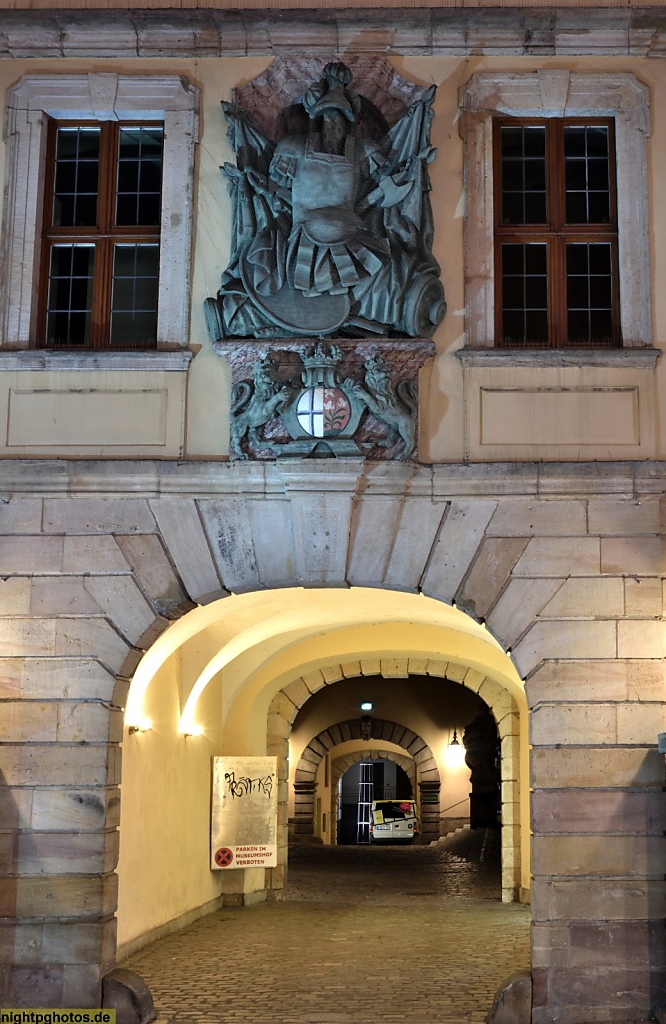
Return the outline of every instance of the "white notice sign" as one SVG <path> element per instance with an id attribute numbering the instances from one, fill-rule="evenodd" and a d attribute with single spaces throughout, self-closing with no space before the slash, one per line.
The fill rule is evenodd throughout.
<path id="1" fill-rule="evenodd" d="M 211 870 L 218 870 L 251 867 L 272 867 L 277 865 L 277 759 L 273 757 L 225 757 L 213 757 L 212 821 L 211 826 Z"/>

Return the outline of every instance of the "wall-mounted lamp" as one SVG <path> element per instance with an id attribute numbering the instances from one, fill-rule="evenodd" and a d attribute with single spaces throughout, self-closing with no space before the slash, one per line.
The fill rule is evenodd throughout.
<path id="1" fill-rule="evenodd" d="M 194 737 L 201 736 L 204 731 L 203 726 L 199 724 L 193 724 L 188 726 L 183 730 L 183 734 L 187 737 Z"/>
<path id="2" fill-rule="evenodd" d="M 459 768 L 465 764 L 465 749 L 457 737 L 457 731 L 454 727 L 453 736 L 444 753 L 445 762 L 449 768 Z"/>
<path id="3" fill-rule="evenodd" d="M 141 733 L 149 731 L 152 729 L 152 721 L 148 718 L 141 718 L 128 726 L 128 733 L 131 735 L 137 733 Z"/>
<path id="4" fill-rule="evenodd" d="M 373 703 L 370 701 L 363 701 L 360 705 L 361 711 L 365 713 L 371 712 L 373 709 Z"/>

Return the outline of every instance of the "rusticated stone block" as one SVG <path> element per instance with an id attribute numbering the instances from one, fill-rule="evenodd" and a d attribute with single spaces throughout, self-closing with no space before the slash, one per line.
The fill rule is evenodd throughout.
<path id="1" fill-rule="evenodd" d="M 666 861 L 666 839 L 662 836 L 614 836 L 611 842 L 606 835 L 585 835 L 547 836 L 532 836 L 532 870 L 535 875 L 568 876 L 580 875 L 594 877 L 663 875 L 663 865 Z"/>
<path id="2" fill-rule="evenodd" d="M 612 534 L 624 535 L 647 534 L 659 534 L 660 525 L 659 498 L 643 498 L 640 502 L 634 499 L 626 500 L 604 498 L 590 500 L 588 504 L 588 514 L 589 532 L 593 534 L 607 535 Z"/>
<path id="3" fill-rule="evenodd" d="M 612 744 L 616 742 L 617 730 L 615 705 L 605 704 L 575 704 L 571 706 L 564 706 L 557 704 L 542 704 L 533 711 L 530 717 L 530 740 L 535 746 L 558 743 L 565 745 L 580 745 L 592 742 L 596 744 L 605 743 Z"/>
<path id="4" fill-rule="evenodd" d="M 664 627 L 662 621 L 644 620 L 627 620 L 618 622 L 618 658 L 663 658 L 666 653 L 666 638 L 664 634 Z"/>
<path id="5" fill-rule="evenodd" d="M 4 998 L 5 1005 L 17 1008 L 32 1008 L 36 1006 L 47 1008 L 58 1008 L 63 1006 L 63 977 L 64 969 L 60 966 L 40 966 L 36 965 L 31 967 L 8 967 L 7 994 Z"/>
<path id="6" fill-rule="evenodd" d="M 101 533 L 146 533 L 155 532 L 155 522 L 146 499 L 111 496 L 105 496 L 44 499 L 44 533 L 68 533 L 72 534 Z"/>
<path id="7" fill-rule="evenodd" d="M 548 621 L 537 621 L 513 650 L 513 658 L 520 675 L 526 677 L 543 659 L 570 658 L 614 659 L 616 655 L 616 622 L 611 620 L 605 621 L 569 620 L 552 620 Z"/>
<path id="8" fill-rule="evenodd" d="M 626 577 L 624 581 L 625 595 L 625 614 L 632 618 L 646 617 L 651 618 L 657 618 L 661 616 L 663 611 L 663 596 L 662 591 L 663 583 L 660 578 L 645 577 L 633 579 Z"/>
<path id="9" fill-rule="evenodd" d="M 598 923 L 572 923 L 568 929 L 571 966 L 603 968 L 611 966 L 636 965 L 642 966 L 650 962 L 656 965 L 666 963 L 666 930 L 662 921 L 647 921 L 606 922 Z"/>
<path id="10" fill-rule="evenodd" d="M 541 665 L 526 683 L 525 687 L 528 704 L 532 707 L 541 702 L 614 701 L 626 700 L 629 684 L 630 666 L 635 663 L 606 659 L 599 661 L 587 658 L 578 660 L 550 660 Z"/>
<path id="11" fill-rule="evenodd" d="M 571 576 L 593 576 L 599 573 L 600 557 L 599 539 L 590 537 L 533 537 L 514 568 L 513 576 L 520 577 L 558 576 L 564 578 Z"/>
<path id="12" fill-rule="evenodd" d="M 649 792 L 634 790 L 601 791 L 597 790 L 535 790 L 532 800 L 532 826 L 535 833 L 660 833 L 664 831 L 664 817 L 666 809 L 664 792 Z"/>
<path id="13" fill-rule="evenodd" d="M 666 917 L 666 884 L 663 879 L 638 880 L 590 878 L 574 879 L 545 879 L 534 876 L 532 888 L 532 906 L 533 920 L 538 922 L 650 920 Z"/>
<path id="14" fill-rule="evenodd" d="M 654 748 L 588 747 L 590 748 L 554 749 L 535 748 L 531 752 L 531 783 L 537 789 L 553 789 L 606 787 L 628 788 L 663 787 L 666 776 L 663 759 Z"/>
<path id="15" fill-rule="evenodd" d="M 572 617 L 587 617 L 610 618 L 623 616 L 625 612 L 624 599 L 624 581 L 620 578 L 573 578 L 565 580 L 561 587 L 540 612 L 540 616 L 545 618 Z"/>
<path id="16" fill-rule="evenodd" d="M 660 537 L 625 537 L 605 538 L 601 537 L 601 572 L 617 575 L 630 574 L 635 576 L 644 574 L 650 576 L 660 575 L 664 570 L 664 560 Z"/>

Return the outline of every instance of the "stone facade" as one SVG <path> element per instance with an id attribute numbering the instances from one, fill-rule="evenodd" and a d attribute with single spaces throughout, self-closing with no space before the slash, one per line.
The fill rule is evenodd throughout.
<path id="1" fill-rule="evenodd" d="M 665 476 L 660 464 L 424 467 L 314 462 L 306 466 L 119 464 L 61 463 L 4 464 L 1 553 L 3 631 L 2 667 L 5 876 L 3 880 L 3 999 L 10 1005 L 96 1005 L 101 977 L 113 965 L 116 856 L 123 705 L 134 668 L 156 637 L 193 604 L 245 590 L 305 585 L 401 587 L 484 611 L 485 620 L 519 667 L 531 712 L 534 1022 L 626 1019 L 662 997 L 664 983 L 660 920 L 664 915 L 664 765 L 656 750 L 656 733 L 663 728 L 663 567 L 660 536 Z M 515 738 L 503 743 L 503 785 L 518 765 Z M 514 717 L 510 699 L 481 681 L 479 693 Z M 335 679 L 335 672 L 304 680 L 307 693 Z M 279 731 L 275 709 L 268 718 L 268 736 Z M 518 828 L 508 807 L 503 835 Z M 269 520 L 273 544 L 264 545 Z M 360 662 L 341 672 L 363 671 Z"/>

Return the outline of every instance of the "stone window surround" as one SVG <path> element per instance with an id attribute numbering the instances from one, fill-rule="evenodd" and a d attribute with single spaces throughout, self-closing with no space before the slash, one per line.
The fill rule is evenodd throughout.
<path id="1" fill-rule="evenodd" d="M 6 192 L 2 234 L 0 294 L 0 345 L 28 369 L 33 369 L 39 263 L 47 117 L 62 119 L 163 121 L 165 129 L 158 322 L 158 349 L 175 351 L 177 356 L 189 344 L 190 278 L 195 145 L 198 140 L 199 90 L 179 75 L 125 75 L 113 73 L 91 73 L 79 75 L 24 75 L 7 93 L 6 128 L 7 153 Z M 70 368 L 80 360 L 81 368 L 89 367 L 92 356 L 116 355 L 104 350 L 87 350 L 80 353 L 64 353 L 63 366 Z M 132 355 L 144 363 L 152 355 L 163 362 L 168 353 L 143 351 L 123 354 L 122 363 L 132 364 Z M 20 350 L 32 349 L 30 356 L 22 360 Z"/>
<path id="2" fill-rule="evenodd" d="M 468 349 L 487 349 L 494 347 L 495 315 L 493 176 L 493 118 L 497 115 L 543 118 L 552 117 L 613 117 L 615 124 L 621 334 L 624 348 L 652 347 L 651 275 L 649 246 L 646 141 L 650 134 L 649 89 L 631 73 L 574 73 L 564 69 L 516 73 L 478 72 L 460 91 L 460 133 L 465 145 L 465 188 L 466 200 L 465 245 L 466 332 Z M 494 350 L 505 362 L 526 351 Z"/>

